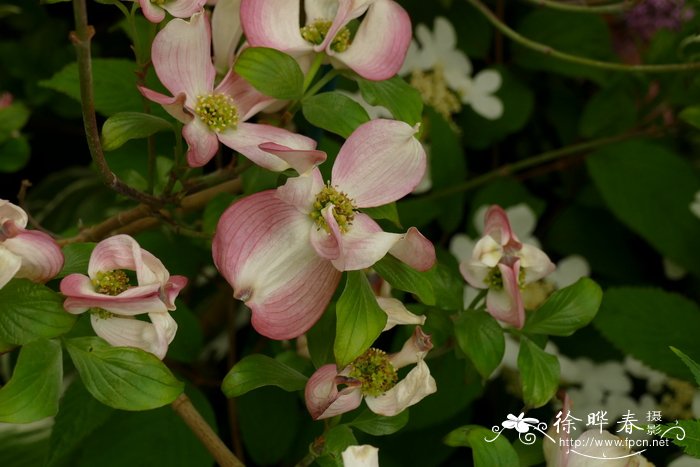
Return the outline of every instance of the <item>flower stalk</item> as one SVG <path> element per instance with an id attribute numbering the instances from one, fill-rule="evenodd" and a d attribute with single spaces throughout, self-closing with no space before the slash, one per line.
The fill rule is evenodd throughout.
<path id="1" fill-rule="evenodd" d="M 188 396 L 182 393 L 175 401 L 171 403 L 171 407 L 182 419 L 212 455 L 218 464 L 223 467 L 244 467 L 244 464 L 232 453 L 204 419 L 194 406 Z"/>

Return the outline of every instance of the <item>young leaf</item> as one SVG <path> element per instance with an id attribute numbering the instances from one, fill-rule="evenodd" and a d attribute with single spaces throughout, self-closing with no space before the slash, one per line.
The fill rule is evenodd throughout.
<path id="1" fill-rule="evenodd" d="M 394 288 L 415 294 L 424 304 L 431 305 L 435 305 L 435 296 L 431 282 L 428 273 L 422 273 L 415 270 L 406 265 L 391 255 L 386 255 L 383 259 L 376 263 L 373 267 L 379 274 L 384 279 Z"/>
<path id="2" fill-rule="evenodd" d="M 402 429 L 409 422 L 409 411 L 405 410 L 395 416 L 389 417 L 376 414 L 369 410 L 365 410 L 347 425 L 349 425 L 373 436 L 379 436 L 392 434 Z"/>
<path id="3" fill-rule="evenodd" d="M 505 351 L 505 341 L 502 328 L 490 314 L 482 311 L 467 311 L 460 314 L 454 325 L 457 342 L 460 348 L 471 360 L 483 378 L 487 378 L 500 363 Z"/>
<path id="4" fill-rule="evenodd" d="M 111 407 L 124 410 L 147 410 L 160 407 L 173 401 L 183 392 L 184 384 L 176 379 L 169 370 L 157 357 L 140 349 L 125 347 L 113 347 L 98 337 L 82 337 L 65 340 L 66 347 L 88 391 L 101 402 Z"/>
<path id="5" fill-rule="evenodd" d="M 684 452 L 688 455 L 696 458 L 700 458 L 700 420 L 682 420 L 675 423 L 663 426 L 662 436 L 666 438 L 672 439 L 674 444 L 683 448 Z"/>
<path id="6" fill-rule="evenodd" d="M 21 350 L 12 377 L 8 383 L 0 389 L 0 422 L 11 423 L 28 423 L 55 415 L 58 411 L 58 401 L 60 396 L 63 374 L 61 345 L 56 341 L 40 340 L 24 345 Z"/>
<path id="7" fill-rule="evenodd" d="M 68 332 L 72 327 L 76 318 L 63 309 L 63 297 L 49 288 L 25 279 L 13 279 L 0 290 L 0 342 L 11 344 L 25 344 L 39 339 L 56 337 Z"/>
<path id="8" fill-rule="evenodd" d="M 166 120 L 156 116 L 137 112 L 120 112 L 108 118 L 105 122 L 102 128 L 102 137 L 103 149 L 106 151 L 111 151 L 120 147 L 128 141 L 134 139 L 145 138 L 161 131 L 173 130 L 173 126 Z"/>
<path id="9" fill-rule="evenodd" d="M 700 106 L 692 106 L 684 109 L 678 114 L 679 118 L 698 129 L 700 129 Z"/>
<path id="10" fill-rule="evenodd" d="M 336 306 L 337 323 L 336 328 L 336 339 L 334 345 L 334 353 L 338 367 L 343 368 L 368 349 L 380 334 L 387 322 L 387 315 L 380 307 L 363 272 L 359 271 L 349 271 L 347 275 L 346 286 Z"/>
<path id="11" fill-rule="evenodd" d="M 91 254 L 96 244 L 94 243 L 74 243 L 63 246 L 62 250 L 65 260 L 64 265 L 57 277 L 62 278 L 72 273 L 87 274 L 88 265 Z"/>
<path id="12" fill-rule="evenodd" d="M 530 406 L 534 408 L 545 405 L 555 394 L 559 383 L 560 369 L 558 359 L 554 356 L 547 353 L 526 337 L 522 335 L 520 345 L 520 350 L 518 356 L 517 363 L 520 370 L 524 401 Z"/>
<path id="13" fill-rule="evenodd" d="M 419 92 L 398 76 L 395 76 L 387 80 L 381 81 L 370 81 L 358 77 L 357 80 L 361 93 L 366 102 L 374 106 L 382 106 L 388 109 L 397 120 L 401 120 L 411 125 L 413 125 L 421 121 L 423 109 L 423 102 Z"/>
<path id="14" fill-rule="evenodd" d="M 602 290 L 593 280 L 583 277 L 575 283 L 553 293 L 541 307 L 527 316 L 527 321 L 523 329 L 524 332 L 562 336 L 568 336 L 591 322 L 598 311 L 602 298 Z"/>
<path id="15" fill-rule="evenodd" d="M 0 153 L 2 156 L 0 159 L 0 172 L 11 173 L 17 172 L 26 165 L 30 157 L 31 149 L 26 137 L 20 134 L 16 137 L 12 137 L 4 142 L 0 142 Z"/>
<path id="16" fill-rule="evenodd" d="M 686 364 L 693 374 L 695 378 L 697 384 L 700 385 L 700 365 L 684 353 L 671 345 L 670 349 Z"/>
<path id="17" fill-rule="evenodd" d="M 480 467 L 505 466 L 515 466 L 519 465 L 518 455 L 512 446 L 504 436 L 498 436 L 490 430 L 480 426 L 474 425 L 468 425 L 456 429 L 450 432 L 445 438 L 444 442 L 449 446 L 461 446 L 470 447 L 473 451 L 474 467 Z"/>
<path id="18" fill-rule="evenodd" d="M 222 386 L 222 390 L 227 397 L 237 397 L 259 387 L 266 386 L 277 386 L 289 392 L 304 389 L 307 379 L 304 375 L 282 363 L 265 355 L 255 354 L 247 356 L 234 365 L 224 379 Z"/>
<path id="19" fill-rule="evenodd" d="M 30 116 L 30 112 L 24 104 L 20 103 L 14 103 L 6 107 L 0 109 L 0 143 L 11 137 L 13 132 L 22 128 L 28 120 Z"/>
<path id="20" fill-rule="evenodd" d="M 327 309 L 317 323 L 306 333 L 308 348 L 314 368 L 318 368 L 325 364 L 334 363 L 333 348 L 335 338 L 336 320 L 335 303 L 332 303 Z"/>
<path id="21" fill-rule="evenodd" d="M 696 303 L 680 295 L 659 290 L 637 287 L 622 287 L 606 289 L 599 312 L 593 323 L 605 338 L 621 350 L 640 360 L 647 365 L 674 377 L 692 381 L 689 370 L 667 347 L 671 346 L 683 350 L 688 356 L 696 361 L 700 360 L 700 343 L 697 338 L 696 330 L 700 328 L 700 309 Z"/>
<path id="22" fill-rule="evenodd" d="M 317 127 L 331 132 L 346 138 L 359 126 L 364 123 L 369 121 L 370 117 L 362 106 L 354 100 L 346 95 L 336 92 L 326 92 L 309 97 L 303 101 L 302 111 L 305 118 L 312 124 Z"/>
<path id="23" fill-rule="evenodd" d="M 296 60 L 283 52 L 271 48 L 261 47 L 248 47 L 240 54 L 234 65 L 234 70 L 259 91 L 264 94 L 279 99 L 298 99 L 302 97 L 304 76 Z"/>

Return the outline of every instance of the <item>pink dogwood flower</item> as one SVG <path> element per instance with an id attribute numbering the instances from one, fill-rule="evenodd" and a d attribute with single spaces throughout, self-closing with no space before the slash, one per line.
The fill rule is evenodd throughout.
<path id="1" fill-rule="evenodd" d="M 138 0 L 144 15 L 151 23 L 159 23 L 165 19 L 166 12 L 177 18 L 189 18 L 194 14 L 202 10 L 206 0 Z"/>
<path id="2" fill-rule="evenodd" d="M 325 53 L 333 64 L 348 67 L 363 77 L 372 80 L 385 80 L 396 74 L 401 67 L 409 46 L 412 32 L 410 18 L 404 9 L 393 0 L 304 0 L 306 24 L 300 26 L 300 0 L 241 0 L 241 20 L 247 39 L 252 46 L 272 47 L 299 58 L 317 53 Z M 347 24 L 363 15 L 364 16 L 353 38 Z"/>
<path id="3" fill-rule="evenodd" d="M 175 300 L 180 291 L 187 283 L 187 278 L 180 276 L 171 276 L 159 259 L 140 247 L 134 239 L 127 235 L 116 235 L 98 243 L 91 255 L 88 267 L 88 276 L 80 274 L 70 274 L 61 281 L 60 290 L 67 297 L 64 303 L 65 310 L 76 315 L 90 310 L 92 327 L 98 335 L 114 346 L 126 346 L 139 348 L 152 353 L 162 360 L 175 335 L 178 326 L 168 311 L 175 310 Z M 140 314 L 148 314 L 151 323 L 134 318 Z M 129 270 L 135 276 L 136 284 L 132 285 Z"/>
<path id="4" fill-rule="evenodd" d="M 337 286 L 342 271 L 359 270 L 370 267 L 388 252 L 415 269 L 422 271 L 429 269 L 435 263 L 435 252 L 431 243 L 413 227 L 404 234 L 387 233 L 373 220 L 358 209 L 380 206 L 397 200 L 411 192 L 425 172 L 426 158 L 421 145 L 413 136 L 416 130 L 405 123 L 391 120 L 373 120 L 358 127 L 342 146 L 332 169 L 331 181 L 324 185 L 320 171 L 311 165 L 295 165 L 301 176 L 288 179 L 283 187 L 258 193 L 235 202 L 221 217 L 213 242 L 213 257 L 217 268 L 233 287 L 234 297 L 245 302 L 253 311 L 252 324 L 259 333 L 274 339 L 286 339 L 299 336 L 307 330 L 319 319 Z M 261 147 L 292 162 L 306 159 L 295 152 L 271 143 Z"/>
<path id="5" fill-rule="evenodd" d="M 48 234 L 38 231 L 25 229 L 28 221 L 28 217 L 24 210 L 8 201 L 0 199 L 0 290 L 13 278 L 26 278 L 36 282 L 45 282 L 57 275 L 63 266 L 64 262 L 63 254 L 54 240 Z"/>
<path id="6" fill-rule="evenodd" d="M 260 149 L 258 145 L 269 142 L 301 150 L 314 157 L 318 157 L 315 140 L 270 125 L 247 123 L 250 118 L 275 100 L 260 93 L 231 70 L 215 88 L 214 83 L 216 74 L 211 55 L 211 34 L 209 22 L 205 14 L 197 13 L 188 21 L 177 19 L 171 21 L 157 34 L 152 47 L 152 59 L 155 70 L 161 82 L 175 97 L 169 97 L 144 87 L 139 88 L 140 92 L 149 99 L 160 104 L 174 117 L 185 124 L 182 133 L 188 144 L 187 158 L 190 166 L 198 167 L 207 163 L 217 151 L 220 142 L 245 156 L 255 163 L 269 170 L 282 171 L 291 168 L 289 164 L 271 154 Z"/>
<path id="7" fill-rule="evenodd" d="M 535 246 L 521 243 L 512 230 L 505 211 L 499 206 L 493 205 L 486 211 L 484 235 L 475 245 L 470 259 L 463 261 L 460 265 L 460 271 L 467 282 L 473 287 L 488 290 L 486 301 L 487 310 L 495 318 L 521 329 L 525 322 L 525 314 L 521 290 L 525 285 L 543 278 L 554 270 L 555 266 L 544 252 Z"/>
<path id="8" fill-rule="evenodd" d="M 400 352 L 390 355 L 372 347 L 352 363 L 338 372 L 335 364 L 328 364 L 320 367 L 308 380 L 305 390 L 305 398 L 307 409 L 314 420 L 329 418 L 353 410 L 358 407 L 364 397 L 369 408 L 376 414 L 393 417 L 437 390 L 436 383 L 423 359 L 432 347 L 430 336 L 424 333 L 420 327 L 416 327 L 414 333 L 404 344 Z M 415 363 L 417 365 L 399 382 L 396 370 Z M 345 385 L 339 392 L 338 385 Z"/>

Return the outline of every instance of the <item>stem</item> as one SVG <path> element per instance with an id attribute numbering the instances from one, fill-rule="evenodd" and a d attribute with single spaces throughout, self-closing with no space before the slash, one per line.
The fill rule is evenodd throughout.
<path id="1" fill-rule="evenodd" d="M 134 208 L 111 217 L 99 224 L 84 230 L 76 236 L 58 241 L 61 246 L 72 243 L 91 241 L 98 241 L 112 234 L 121 233 L 135 233 L 155 227 L 159 224 L 159 219 L 155 216 L 152 208 L 143 204 Z M 196 210 L 206 205 L 216 196 L 221 193 L 235 193 L 241 190 L 241 179 L 233 179 L 222 183 L 185 197 L 180 203 L 180 208 L 185 212 Z M 163 210 L 160 215 L 167 216 L 168 212 Z"/>
<path id="2" fill-rule="evenodd" d="M 338 71 L 334 69 L 327 73 L 313 86 L 305 93 L 304 98 L 309 97 L 314 95 L 327 84 L 338 75 Z"/>
<path id="3" fill-rule="evenodd" d="M 549 46 L 524 37 L 512 29 L 503 22 L 487 7 L 479 0 L 465 0 L 482 13 L 486 18 L 496 28 L 514 41 L 526 47 L 557 59 L 569 62 L 601 69 L 625 72 L 658 73 L 664 73 L 682 71 L 687 71 L 700 69 L 700 62 L 679 63 L 671 64 L 662 64 L 632 65 L 591 59 L 563 52 L 556 50 Z"/>
<path id="4" fill-rule="evenodd" d="M 502 166 L 494 170 L 467 181 L 427 195 L 420 198 L 422 200 L 431 200 L 440 198 L 473 189 L 497 178 L 504 177 L 531 167 L 561 158 L 587 151 L 649 133 L 641 131 L 631 133 L 593 140 L 542 153 L 520 161 Z"/>
<path id="5" fill-rule="evenodd" d="M 302 94 L 305 93 L 308 88 L 312 82 L 321 66 L 325 57 L 324 53 L 321 52 L 316 54 L 312 63 L 304 79 L 303 85 Z"/>
<path id="6" fill-rule="evenodd" d="M 79 74 L 81 101 L 81 106 L 87 143 L 92 158 L 105 184 L 111 189 L 132 199 L 150 205 L 159 206 L 164 202 L 158 198 L 135 189 L 129 186 L 119 179 L 110 169 L 105 158 L 101 143 L 95 114 L 91 60 L 91 39 L 94 34 L 94 28 L 88 25 L 86 0 L 73 0 L 73 4 L 76 28 L 70 36 L 76 51 Z"/>
<path id="7" fill-rule="evenodd" d="M 469 310 L 476 310 L 475 306 L 485 297 L 488 291 L 488 289 L 481 289 L 483 290 L 479 290 L 478 294 L 471 302 L 467 308 Z"/>
<path id="8" fill-rule="evenodd" d="M 183 392 L 171 405 L 173 409 L 184 421 L 202 443 L 212 455 L 218 464 L 223 467 L 244 467 L 244 464 L 230 451 L 197 410 L 189 399 Z"/>
<path id="9" fill-rule="evenodd" d="M 636 0 L 625 0 L 621 2 L 612 4 L 595 6 L 591 5 L 578 5 L 551 0 L 524 0 L 533 4 L 557 10 L 580 13 L 601 14 L 608 14 L 619 13 L 629 9 L 638 1 Z"/>

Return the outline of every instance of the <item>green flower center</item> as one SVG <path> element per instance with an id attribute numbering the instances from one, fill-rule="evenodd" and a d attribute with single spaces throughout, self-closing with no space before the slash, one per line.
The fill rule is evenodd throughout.
<path id="1" fill-rule="evenodd" d="M 90 308 L 89 312 L 98 316 L 99 318 L 104 320 L 109 319 L 115 316 L 115 314 L 101 308 L 94 307 L 96 308 Z"/>
<path id="2" fill-rule="evenodd" d="M 95 292 L 112 296 L 118 295 L 126 290 L 130 287 L 130 281 L 126 272 L 122 270 L 110 270 L 112 271 L 98 272 L 96 276 L 92 281 Z"/>
<path id="3" fill-rule="evenodd" d="M 196 106 L 194 110 L 197 115 L 211 130 L 218 133 L 230 128 L 236 129 L 239 121 L 238 112 L 233 100 L 230 96 L 223 94 L 217 93 L 215 94 L 202 95 L 198 97 Z"/>
<path id="4" fill-rule="evenodd" d="M 354 220 L 355 208 L 351 199 L 344 192 L 340 192 L 328 183 L 317 195 L 310 216 L 316 223 L 319 228 L 323 228 L 326 232 L 330 233 L 330 229 L 321 211 L 330 204 L 334 205 L 333 215 L 339 226 L 341 232 L 345 233 Z"/>
<path id="5" fill-rule="evenodd" d="M 384 351 L 374 348 L 370 348 L 362 355 L 355 360 L 351 365 L 351 370 L 349 376 L 361 382 L 361 390 L 364 395 L 371 396 L 378 396 L 394 387 L 398 381 L 398 376 L 397 372 Z"/>
<path id="6" fill-rule="evenodd" d="M 150 0 L 151 3 L 159 6 L 163 6 L 168 0 Z"/>
<path id="7" fill-rule="evenodd" d="M 494 266 L 488 273 L 484 281 L 488 288 L 496 290 L 500 290 L 503 289 L 503 281 L 502 274 L 498 266 Z M 518 277 L 518 284 L 521 289 L 525 286 L 524 282 L 526 273 L 524 269 L 520 267 Z"/>
<path id="8" fill-rule="evenodd" d="M 323 43 L 329 31 L 332 24 L 332 21 L 317 19 L 303 27 L 300 30 L 302 37 L 308 42 L 315 45 L 319 45 Z M 347 49 L 351 42 L 351 35 L 350 30 L 346 27 L 342 27 L 337 33 L 331 43 L 331 49 L 337 52 L 343 52 Z"/>

